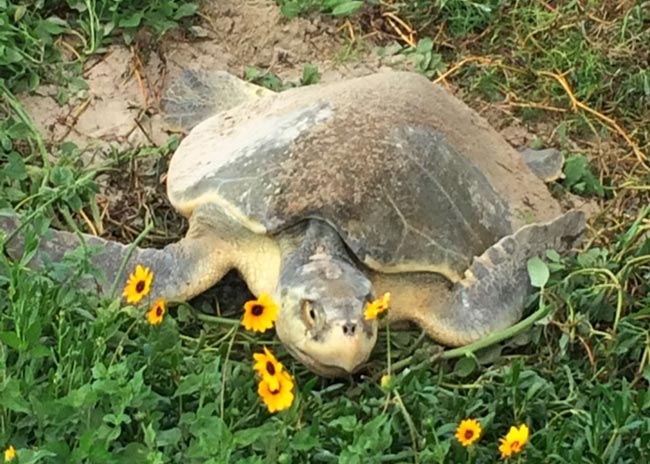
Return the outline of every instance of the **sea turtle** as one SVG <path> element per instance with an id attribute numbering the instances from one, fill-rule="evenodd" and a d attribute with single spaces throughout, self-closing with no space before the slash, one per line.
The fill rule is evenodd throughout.
<path id="1" fill-rule="evenodd" d="M 228 270 L 237 269 L 254 295 L 271 294 L 280 307 L 276 327 L 279 338 L 294 356 L 321 375 L 336 376 L 355 371 L 368 359 L 377 337 L 377 322 L 364 319 L 365 304 L 388 291 L 392 296 L 389 321 L 409 320 L 419 325 L 436 341 L 451 347 L 470 343 L 518 321 L 530 288 L 526 261 L 550 248 L 565 252 L 575 246 L 583 234 L 585 218 L 580 211 L 563 212 L 540 179 L 529 170 L 520 156 L 486 121 L 450 93 L 414 72 L 384 72 L 333 83 L 296 88 L 275 94 L 222 73 L 186 72 L 169 90 L 163 103 L 170 118 L 184 127 L 194 126 L 171 158 L 166 186 L 171 204 L 190 221 L 185 238 L 162 249 L 135 249 L 126 268 L 142 263 L 155 271 L 152 296 L 185 301 L 214 285 Z M 86 236 L 87 242 L 104 246 L 95 259 L 112 283 L 128 250 L 127 246 Z M 41 245 L 40 253 L 57 260 L 65 250 L 78 246 L 77 236 L 55 231 Z M 20 248 L 19 240 L 14 242 L 13 254 Z"/>

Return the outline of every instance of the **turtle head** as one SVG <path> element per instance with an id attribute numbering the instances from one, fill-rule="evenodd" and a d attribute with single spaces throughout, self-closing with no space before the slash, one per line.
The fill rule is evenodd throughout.
<path id="1" fill-rule="evenodd" d="M 279 337 L 293 355 L 318 374 L 329 377 L 338 377 L 354 372 L 367 360 L 375 344 L 377 336 L 377 322 L 365 320 L 364 315 L 366 304 L 373 299 L 372 286 L 368 278 L 357 268 L 341 260 L 329 257 L 310 261 L 303 265 L 283 273 L 279 286 L 280 306 L 280 313 L 276 322 L 276 330 Z"/>

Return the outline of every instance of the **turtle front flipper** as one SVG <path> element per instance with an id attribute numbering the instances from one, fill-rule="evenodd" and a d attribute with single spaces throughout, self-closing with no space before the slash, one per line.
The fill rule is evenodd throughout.
<path id="1" fill-rule="evenodd" d="M 166 91 L 161 101 L 161 106 L 167 122 L 171 124 L 174 129 L 188 131 L 202 121 L 218 113 L 255 99 L 274 93 L 268 89 L 249 83 L 223 71 L 213 71 L 185 70 L 178 79 L 174 80 Z"/>
<path id="2" fill-rule="evenodd" d="M 107 297 L 119 296 L 129 275 L 139 264 L 150 269 L 154 276 L 148 299 L 164 298 L 169 301 L 186 301 L 206 290 L 217 282 L 231 269 L 238 268 L 255 294 L 271 291 L 275 288 L 279 266 L 279 253 L 272 244 L 219 215 L 217 211 L 207 206 L 196 210 L 190 219 L 190 227 L 184 238 L 161 249 L 135 248 L 89 235 L 50 230 L 41 240 L 35 255 L 28 264 L 31 268 L 38 268 L 49 262 L 60 262 L 65 254 L 82 246 L 89 250 L 92 265 L 104 273 L 105 278 L 98 282 L 88 280 L 84 283 L 90 288 L 97 288 Z M 20 259 L 24 250 L 24 236 L 18 231 L 6 245 L 0 244 L 11 259 Z M 0 216 L 0 229 L 9 235 L 18 229 L 18 222 L 15 217 Z M 259 272 L 260 262 L 264 262 L 269 275 Z M 110 294 L 115 282 L 116 295 Z"/>
<path id="3" fill-rule="evenodd" d="M 435 341 L 450 346 L 460 346 L 474 342 L 494 332 L 505 328 L 517 322 L 521 316 L 526 299 L 531 290 L 527 267 L 528 259 L 541 254 L 549 248 L 561 252 L 569 250 L 580 242 L 585 226 L 585 217 L 583 212 L 575 210 L 566 213 L 553 221 L 524 226 L 512 235 L 506 236 L 473 261 L 463 280 L 453 285 L 446 284 L 438 275 L 421 273 L 414 275 L 378 275 L 373 281 L 376 292 L 390 291 L 394 295 L 391 306 L 392 320 L 412 320 L 422 327 Z"/>

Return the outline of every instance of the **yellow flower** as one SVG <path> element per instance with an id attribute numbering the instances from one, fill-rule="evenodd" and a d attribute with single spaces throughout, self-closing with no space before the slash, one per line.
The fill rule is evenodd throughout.
<path id="1" fill-rule="evenodd" d="M 470 446 L 480 438 L 482 431 L 480 423 L 474 419 L 466 419 L 461 421 L 456 430 L 455 437 L 464 447 Z"/>
<path id="2" fill-rule="evenodd" d="M 529 437 L 529 428 L 524 423 L 518 428 L 512 425 L 506 436 L 500 439 L 499 451 L 501 452 L 501 457 L 504 458 L 510 457 L 511 455 L 520 453 L 528 441 Z"/>
<path id="3" fill-rule="evenodd" d="M 157 325 L 162 323 L 164 316 L 166 312 L 166 303 L 164 299 L 161 298 L 156 301 L 147 313 L 147 319 L 150 325 Z"/>
<path id="4" fill-rule="evenodd" d="M 387 310 L 390 306 L 391 294 L 387 292 L 380 298 L 372 302 L 367 304 L 364 315 L 366 320 L 372 320 L 377 319 L 377 317 Z"/>
<path id="5" fill-rule="evenodd" d="M 4 450 L 4 462 L 6 463 L 11 461 L 15 459 L 16 457 L 16 452 L 15 448 L 11 445 L 9 447 Z"/>
<path id="6" fill-rule="evenodd" d="M 392 383 L 392 376 L 388 374 L 386 374 L 381 377 L 380 382 L 381 389 L 388 390 Z"/>
<path id="7" fill-rule="evenodd" d="M 277 316 L 278 310 L 278 306 L 267 293 L 262 293 L 258 299 L 246 302 L 244 308 L 243 324 L 246 329 L 259 332 L 264 332 L 268 329 L 272 328 Z"/>
<path id="8" fill-rule="evenodd" d="M 254 369 L 262 380 L 266 380 L 272 390 L 277 390 L 279 387 L 279 376 L 282 372 L 284 368 L 283 366 L 265 346 L 264 349 L 264 353 L 256 353 L 252 355 L 255 361 Z"/>
<path id="9" fill-rule="evenodd" d="M 269 412 L 271 413 L 289 408 L 293 402 L 294 398 L 293 389 L 294 384 L 291 375 L 287 372 L 283 370 L 279 374 L 270 378 L 263 376 L 258 386 L 258 393 L 264 402 Z M 273 385 L 271 381 L 272 378 L 277 378 L 277 385 Z"/>
<path id="10" fill-rule="evenodd" d="M 130 275 L 123 292 L 123 295 L 128 303 L 135 304 L 141 301 L 145 296 L 149 294 L 154 276 L 153 272 L 148 268 L 138 264 L 134 272 Z"/>

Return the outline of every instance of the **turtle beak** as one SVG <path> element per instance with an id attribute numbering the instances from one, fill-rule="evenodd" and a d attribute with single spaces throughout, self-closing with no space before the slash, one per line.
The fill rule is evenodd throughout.
<path id="1" fill-rule="evenodd" d="M 376 342 L 377 334 L 377 321 L 367 321 L 363 319 L 338 319 L 329 321 L 326 325 L 316 332 L 307 334 L 302 340 L 286 345 L 291 354 L 306 365 L 309 369 L 318 374 L 327 377 L 343 377 L 357 371 L 368 359 Z"/>
<path id="2" fill-rule="evenodd" d="M 377 324 L 373 321 L 367 321 L 363 319 L 352 320 L 348 319 L 329 321 L 327 330 L 322 331 L 315 339 L 319 341 L 310 345 L 310 356 L 322 364 L 340 369 L 348 373 L 353 373 L 364 363 L 368 360 L 377 338 Z"/>

